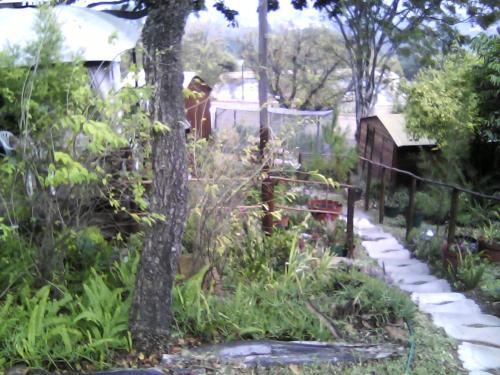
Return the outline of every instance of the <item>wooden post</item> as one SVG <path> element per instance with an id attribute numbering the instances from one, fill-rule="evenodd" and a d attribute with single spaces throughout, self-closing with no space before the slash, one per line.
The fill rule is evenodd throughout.
<path id="1" fill-rule="evenodd" d="M 381 178 L 380 185 L 379 206 L 379 223 L 383 223 L 384 217 L 385 211 L 384 213 L 385 195 L 385 168 L 381 167 Z"/>
<path id="2" fill-rule="evenodd" d="M 267 18 L 268 4 L 267 0 L 259 0 L 259 79 L 258 84 L 260 115 L 260 132 L 259 153 L 261 160 L 264 160 L 266 147 L 269 141 L 268 113 L 267 109 L 268 85 L 267 62 L 267 39 L 268 27 Z M 262 223 L 264 232 L 268 235 L 271 235 L 273 230 L 273 218 L 272 214 L 274 207 L 274 190 L 272 181 L 268 177 L 270 167 L 266 162 L 263 167 L 263 171 L 267 176 L 262 183 L 262 199 L 266 206 L 264 209 L 264 215 Z"/>
<path id="3" fill-rule="evenodd" d="M 370 196 L 371 185 L 372 173 L 372 163 L 368 162 L 366 183 L 365 196 L 364 206 L 364 210 L 367 211 L 369 210 Z"/>
<path id="4" fill-rule="evenodd" d="M 348 188 L 348 194 L 347 217 L 347 224 L 346 243 L 347 253 L 349 258 L 353 258 L 354 254 L 354 215 L 355 197 L 356 193 L 355 188 Z"/>
<path id="5" fill-rule="evenodd" d="M 458 190 L 454 188 L 452 191 L 450 211 L 450 214 L 448 230 L 448 237 L 447 239 L 448 245 L 451 245 L 455 240 L 456 223 L 458 211 L 459 190 Z"/>
<path id="6" fill-rule="evenodd" d="M 409 191 L 409 203 L 407 215 L 406 220 L 407 225 L 406 232 L 406 240 L 408 240 L 411 229 L 412 231 L 413 223 L 413 219 L 415 208 L 415 204 L 416 182 L 416 178 L 412 177 L 411 181 L 411 185 Z"/>

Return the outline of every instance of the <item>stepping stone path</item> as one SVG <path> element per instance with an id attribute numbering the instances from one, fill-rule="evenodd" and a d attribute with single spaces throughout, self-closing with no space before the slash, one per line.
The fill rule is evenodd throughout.
<path id="1" fill-rule="evenodd" d="M 418 306 L 421 311 L 430 315 L 434 324 L 444 329 L 447 334 L 460 342 L 458 353 L 465 369 L 469 371 L 469 375 L 489 375 L 490 371 L 500 369 L 500 319 L 491 315 L 483 314 L 477 304 L 460 293 L 452 293 L 450 284 L 445 280 L 439 279 L 431 274 L 427 264 L 411 257 L 411 253 L 390 234 L 385 232 L 379 227 L 371 223 L 364 213 L 356 210 L 354 221 L 355 230 L 361 238 L 363 246 L 371 258 L 377 260 L 378 264 L 385 270 L 388 280 L 401 289 L 411 294 L 411 298 Z"/>

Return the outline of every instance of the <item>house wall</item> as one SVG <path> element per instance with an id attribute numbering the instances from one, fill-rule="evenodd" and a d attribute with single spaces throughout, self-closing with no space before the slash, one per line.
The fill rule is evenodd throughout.
<path id="1" fill-rule="evenodd" d="M 396 145 L 383 125 L 377 117 L 370 117 L 361 120 L 360 135 L 358 144 L 359 154 L 364 157 L 389 166 L 394 166 L 394 161 L 397 157 L 396 152 Z M 375 181 L 380 180 L 382 175 L 382 168 L 374 165 L 372 168 L 372 176 Z M 385 176 L 387 185 L 394 183 L 396 177 L 394 172 L 388 173 L 386 172 Z M 361 163 L 363 170 L 366 170 L 366 163 Z"/>
<path id="2" fill-rule="evenodd" d="M 195 76 L 188 86 L 188 89 L 195 93 L 195 95 L 189 95 L 185 100 L 186 117 L 191 126 L 191 129 L 194 130 L 197 138 L 203 138 L 207 139 L 211 134 L 212 128 L 211 128 L 210 105 L 210 98 L 211 88 Z"/>

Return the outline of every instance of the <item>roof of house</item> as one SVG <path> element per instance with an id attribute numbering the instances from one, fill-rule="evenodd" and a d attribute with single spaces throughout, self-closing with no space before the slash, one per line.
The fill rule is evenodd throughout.
<path id="1" fill-rule="evenodd" d="M 52 12 L 61 27 L 61 35 L 63 36 L 61 52 L 61 61 L 70 62 L 80 59 L 84 61 L 118 61 L 121 53 L 135 47 L 141 35 L 142 23 L 139 21 L 122 19 L 107 13 L 88 8 L 61 5 L 53 8 Z M 37 40 L 36 26 L 40 11 L 34 8 L 8 8 L 0 7 L 0 50 L 8 50 L 14 46 L 24 47 Z M 17 63 L 21 65 L 31 65 L 31 61 L 27 61 L 27 57 L 20 57 Z M 0 5 L 6 5 L 2 1 Z"/>
<path id="2" fill-rule="evenodd" d="M 392 114 L 389 113 L 385 114 L 379 114 L 372 116 L 366 118 L 372 118 L 377 117 L 381 122 L 386 129 L 397 146 L 397 147 L 408 146 L 429 146 L 436 145 L 436 141 L 425 137 L 420 137 L 418 138 L 414 137 L 407 131 L 405 123 L 405 118 L 403 114 Z"/>

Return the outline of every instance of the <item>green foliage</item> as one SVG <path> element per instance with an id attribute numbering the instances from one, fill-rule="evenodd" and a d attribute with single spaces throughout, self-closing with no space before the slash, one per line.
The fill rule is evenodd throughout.
<path id="1" fill-rule="evenodd" d="M 0 328 L 0 370 L 7 366 L 22 362 L 30 367 L 55 369 L 77 366 L 82 359 L 95 362 L 101 367 L 111 360 L 116 350 L 123 349 L 130 349 L 131 343 L 128 331 L 128 318 L 131 301 L 132 284 L 128 278 L 134 278 L 137 264 L 137 260 L 116 262 L 114 267 L 117 277 L 114 283 L 104 276 L 92 271 L 90 276 L 83 284 L 82 294 L 76 294 L 62 287 L 47 285 L 35 292 L 25 285 L 16 295 L 9 293 L 0 303 L 0 318 L 2 322 Z"/>
<path id="2" fill-rule="evenodd" d="M 337 125 L 336 117 L 330 124 L 323 125 L 322 134 L 322 141 L 329 146 L 329 155 L 315 153 L 305 161 L 305 169 L 311 171 L 317 171 L 323 175 L 333 178 L 338 181 L 346 181 L 348 173 L 352 171 L 356 165 L 357 161 L 357 150 L 348 142 L 346 134 L 341 131 Z"/>
<path id="3" fill-rule="evenodd" d="M 498 104 L 500 100 L 500 37 L 497 35 L 488 36 L 485 34 L 480 34 L 472 41 L 472 47 L 478 56 L 480 60 L 479 64 L 475 65 L 472 71 L 473 81 L 478 97 L 478 108 L 479 120 L 481 124 L 480 131 L 480 136 L 485 140 L 498 141 L 500 136 L 500 110 Z"/>
<path id="4" fill-rule="evenodd" d="M 212 34 L 207 30 L 200 28 L 188 30 L 183 40 L 183 59 L 185 66 L 185 70 L 194 72 L 202 78 L 206 82 L 213 87 L 218 82 L 220 74 L 228 71 L 232 72 L 237 70 L 237 66 L 235 58 L 232 54 L 228 52 L 228 41 Z"/>
<path id="5" fill-rule="evenodd" d="M 429 137 L 435 139 L 440 147 L 444 147 L 454 139 L 469 138 L 477 126 L 476 120 L 477 112 L 477 97 L 474 91 L 470 74 L 472 67 L 476 61 L 474 57 L 464 52 L 458 52 L 447 57 L 441 69 L 430 68 L 420 71 L 411 85 L 407 85 L 403 88 L 407 96 L 407 103 L 405 115 L 407 129 L 414 135 L 418 137 Z"/>
<path id="6" fill-rule="evenodd" d="M 458 255 L 457 270 L 453 270 L 451 266 L 448 267 L 448 276 L 453 283 L 454 287 L 460 290 L 470 290 L 476 288 L 480 283 L 486 267 L 484 262 L 478 254 L 473 254 L 466 251 L 458 251 Z"/>

